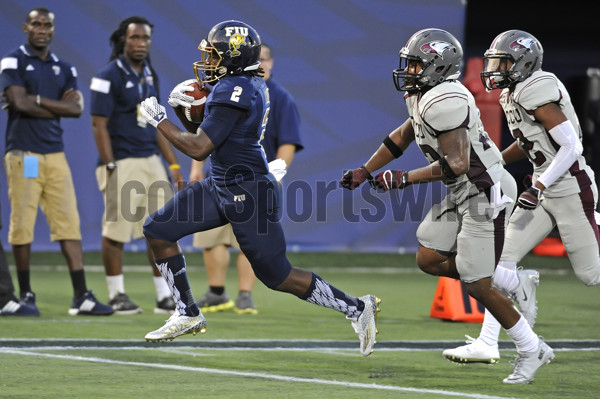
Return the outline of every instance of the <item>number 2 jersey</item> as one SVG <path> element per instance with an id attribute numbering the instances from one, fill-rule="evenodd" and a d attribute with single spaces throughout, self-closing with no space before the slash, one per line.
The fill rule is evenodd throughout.
<path id="1" fill-rule="evenodd" d="M 535 119 L 534 112 L 537 108 L 550 103 L 557 104 L 576 130 L 579 140 L 582 140 L 581 128 L 569 95 L 563 84 L 554 74 L 540 70 L 535 72 L 527 79 L 517 84 L 512 92 L 508 88 L 503 90 L 500 97 L 500 103 L 506 116 L 511 133 L 517 141 L 519 146 L 527 155 L 534 168 L 533 178 L 534 182 L 550 165 L 560 147 L 540 122 Z M 567 171 L 552 184 L 544 190 L 544 197 L 562 197 L 580 192 L 582 188 L 590 186 L 594 180 L 593 172 L 586 163 L 584 157 L 580 156 Z"/>
<path id="2" fill-rule="evenodd" d="M 207 99 L 205 106 L 205 121 L 214 106 L 222 106 L 234 108 L 245 112 L 245 117 L 239 119 L 230 132 L 215 134 L 209 129 L 204 130 L 216 148 L 210 155 L 211 161 L 210 174 L 217 185 L 222 186 L 255 180 L 255 174 L 268 174 L 268 168 L 265 155 L 259 143 L 265 130 L 269 112 L 270 103 L 268 89 L 262 78 L 242 75 L 221 78 L 213 87 Z"/>
<path id="3" fill-rule="evenodd" d="M 480 112 L 471 93 L 459 81 L 447 81 L 436 86 L 427 91 L 413 94 L 409 93 L 405 94 L 405 100 L 414 131 L 416 142 L 424 155 L 431 164 L 444 156 L 439 141 L 439 136 L 445 133 L 458 128 L 466 128 L 470 143 L 470 160 L 469 171 L 455 180 L 444 182 L 451 192 L 461 197 L 468 193 L 473 191 L 473 187 L 480 191 L 490 187 L 499 181 L 504 170 L 501 164 L 502 156 L 500 152 L 485 130 L 480 118 Z"/>

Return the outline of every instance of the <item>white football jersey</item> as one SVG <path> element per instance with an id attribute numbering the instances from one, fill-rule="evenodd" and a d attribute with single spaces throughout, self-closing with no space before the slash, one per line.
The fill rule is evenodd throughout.
<path id="1" fill-rule="evenodd" d="M 447 81 L 436 86 L 424 93 L 411 94 L 407 93 L 405 99 L 409 115 L 411 119 L 416 142 L 428 161 L 432 163 L 444 156 L 438 138 L 441 134 L 462 127 L 467 129 L 471 145 L 469 171 L 454 182 L 446 182 L 447 187 L 454 193 L 462 190 L 469 191 L 473 184 L 478 190 L 490 187 L 500 179 L 502 169 L 501 164 L 502 156 L 496 145 L 489 137 L 483 126 L 480 117 L 480 112 L 471 93 L 459 81 Z M 493 165 L 499 165 L 490 171 Z"/>
<path id="2" fill-rule="evenodd" d="M 533 73 L 530 77 L 516 85 L 512 93 L 508 87 L 501 92 L 500 103 L 506 116 L 511 133 L 517 141 L 519 146 L 527 155 L 534 168 L 533 178 L 534 182 L 550 165 L 560 147 L 552 138 L 541 123 L 535 119 L 534 112 L 538 107 L 551 103 L 556 103 L 572 124 L 579 136 L 579 140 L 582 140 L 581 128 L 569 95 L 563 84 L 554 74 L 540 70 Z M 557 179 L 554 183 L 545 189 L 544 196 L 551 197 L 561 197 L 581 192 L 580 184 L 590 184 L 594 179 L 593 172 L 586 163 L 584 157 L 580 156 L 565 174 Z"/>

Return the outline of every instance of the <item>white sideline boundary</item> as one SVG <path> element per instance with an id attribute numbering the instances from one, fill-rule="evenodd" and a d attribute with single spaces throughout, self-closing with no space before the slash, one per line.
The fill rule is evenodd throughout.
<path id="1" fill-rule="evenodd" d="M 323 267 L 315 266 L 310 269 L 316 272 L 325 273 L 363 274 L 370 273 L 389 275 L 400 274 L 424 274 L 416 265 L 413 267 L 384 267 L 366 266 L 362 267 L 358 266 L 350 267 Z M 543 275 L 566 275 L 574 273 L 572 268 L 562 268 L 558 269 L 536 269 Z M 149 265 L 123 265 L 123 272 L 145 273 L 149 273 Z M 33 269 L 43 271 L 58 271 L 63 272 L 68 270 L 67 265 L 35 265 Z M 86 264 L 85 267 L 86 272 L 93 272 L 104 273 L 105 269 L 103 265 L 98 265 Z M 204 272 L 206 268 L 198 266 L 191 265 L 185 267 L 188 272 Z M 15 271 L 17 266 L 9 264 L 9 270 Z"/>
<path id="2" fill-rule="evenodd" d="M 226 351 L 306 351 L 328 351 L 338 353 L 356 350 L 356 340 L 281 339 L 222 339 L 204 340 L 184 339 L 169 343 L 165 345 L 146 342 L 142 339 L 103 339 L 85 338 L 81 339 L 65 338 L 47 338 L 43 339 L 25 338 L 0 338 L 0 350 L 66 350 L 89 349 L 99 350 L 108 349 L 141 349 L 191 349 L 215 351 L 221 350 Z M 405 352 L 428 351 L 441 351 L 461 345 L 465 341 L 447 340 L 385 340 L 377 342 L 377 352 Z M 545 341 L 556 351 L 566 352 L 587 351 L 600 351 L 600 340 L 592 339 L 558 339 Z M 501 340 L 499 344 L 500 351 L 515 351 L 514 345 L 511 341 Z"/>
<path id="3" fill-rule="evenodd" d="M 408 392 L 420 394 L 435 394 L 446 396 L 481 399 L 515 399 L 515 398 L 458 392 L 387 385 L 360 383 L 345 381 L 341 381 L 292 377 L 274 374 L 251 372 L 244 372 L 229 370 L 175 365 L 169 364 L 136 362 L 120 361 L 96 357 L 90 357 L 66 355 L 41 353 L 22 350 L 6 349 L 0 349 L 0 353 L 28 356 L 32 356 L 57 359 L 95 363 L 142 367 L 163 369 L 232 376 L 249 377 L 290 382 L 347 387 L 375 390 Z"/>

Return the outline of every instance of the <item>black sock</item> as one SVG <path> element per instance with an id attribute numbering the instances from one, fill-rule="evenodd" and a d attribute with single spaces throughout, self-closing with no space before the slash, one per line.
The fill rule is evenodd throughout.
<path id="1" fill-rule="evenodd" d="M 30 271 L 28 270 L 17 270 L 17 275 L 20 292 L 21 296 L 22 295 L 27 292 L 31 292 L 30 279 Z"/>
<path id="2" fill-rule="evenodd" d="M 209 288 L 210 292 L 216 295 L 222 295 L 225 291 L 225 287 L 223 286 L 209 286 Z"/>
<path id="3" fill-rule="evenodd" d="M 84 295 L 87 291 L 84 269 L 78 269 L 80 270 L 70 271 L 70 275 L 74 292 L 74 297 L 79 298 Z"/>

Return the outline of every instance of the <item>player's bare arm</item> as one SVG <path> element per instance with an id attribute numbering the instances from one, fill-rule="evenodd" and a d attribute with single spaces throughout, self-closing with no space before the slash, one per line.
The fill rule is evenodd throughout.
<path id="1" fill-rule="evenodd" d="M 502 152 L 502 156 L 505 164 L 509 164 L 526 158 L 527 156 L 525 152 L 519 147 L 517 141 L 515 141 L 505 149 Z"/>
<path id="2" fill-rule="evenodd" d="M 398 150 L 404 152 L 415 138 L 412 123 L 410 119 L 407 119 L 404 123 L 390 133 L 388 137 L 391 142 L 383 143 L 380 146 L 367 162 L 364 165 L 368 171 L 372 173 L 386 165 L 398 157 Z"/>
<path id="3" fill-rule="evenodd" d="M 445 155 L 443 159 L 439 160 L 428 165 L 408 172 L 408 183 L 417 183 L 444 180 L 450 180 L 468 172 L 470 159 L 470 143 L 466 128 L 459 128 L 443 134 L 438 137 L 442 151 Z"/>
<path id="4" fill-rule="evenodd" d="M 559 106 L 555 103 L 549 103 L 539 107 L 534 111 L 534 115 L 537 120 L 542 123 L 545 129 L 549 131 L 556 126 L 566 121 L 568 119 L 564 114 Z"/>
<path id="5" fill-rule="evenodd" d="M 452 170 L 457 176 L 463 175 L 469 171 L 470 159 L 470 142 L 466 128 L 459 128 L 447 133 L 440 135 L 439 139 L 442 151 L 445 155 L 445 159 Z M 438 161 L 438 166 L 440 162 Z"/>
<path id="6" fill-rule="evenodd" d="M 202 129 L 198 128 L 197 133 L 191 133 L 180 130 L 178 127 L 167 119 L 165 119 L 157 125 L 158 131 L 162 133 L 166 139 L 170 142 L 179 150 L 190 157 L 195 160 L 202 161 L 206 159 L 215 148 L 212 142 Z"/>
<path id="7" fill-rule="evenodd" d="M 195 133 L 183 131 L 177 126 L 167 119 L 166 110 L 164 106 L 160 105 L 155 97 L 151 97 L 146 99 L 141 103 L 140 112 L 152 126 L 153 126 L 176 148 L 193 159 L 200 161 L 206 159 L 215 148 L 213 143 L 200 126 Z"/>
<path id="8" fill-rule="evenodd" d="M 342 187 L 352 190 L 356 188 L 367 179 L 373 188 L 379 187 L 371 174 L 371 173 L 390 163 L 393 160 L 401 156 L 406 149 L 415 138 L 414 131 L 411 120 L 407 119 L 405 122 L 385 137 L 380 146 L 365 164 L 356 169 L 346 171 L 340 181 Z M 403 171 L 396 171 L 400 173 L 399 179 L 402 179 Z M 401 183 L 396 188 L 400 188 L 405 186 Z"/>

